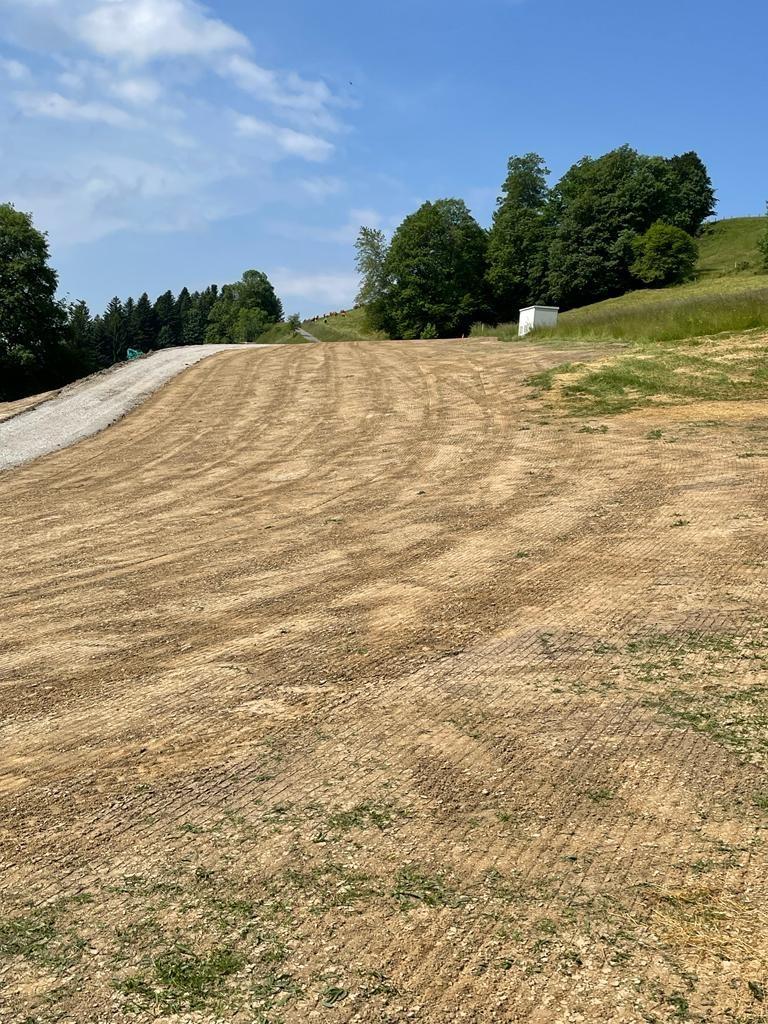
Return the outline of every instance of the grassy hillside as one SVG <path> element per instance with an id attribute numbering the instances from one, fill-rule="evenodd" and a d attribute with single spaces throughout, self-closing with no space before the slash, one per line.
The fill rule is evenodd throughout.
<path id="1" fill-rule="evenodd" d="M 554 338 L 581 340 L 622 340 L 638 342 L 667 342 L 722 333 L 768 327 L 768 275 L 739 274 L 721 278 L 711 277 L 673 288 L 643 290 L 563 313 L 556 328 L 536 332 L 537 339 Z M 516 324 L 510 328 L 502 328 L 500 336 L 516 335 Z"/>
<path id="2" fill-rule="evenodd" d="M 578 340 L 670 341 L 731 331 L 740 331 L 768 326 L 768 274 L 760 273 L 760 258 L 757 245 L 766 228 L 766 217 L 744 217 L 722 220 L 706 225 L 699 239 L 700 255 L 696 282 L 673 288 L 641 290 L 562 314 L 557 330 L 536 332 L 537 341 L 548 337 Z M 384 335 L 366 329 L 363 306 L 348 311 L 333 313 L 304 322 L 304 328 L 322 341 L 379 339 Z M 493 326 L 477 324 L 472 335 L 494 335 L 506 340 L 517 339 L 517 324 Z"/>
<path id="3" fill-rule="evenodd" d="M 337 312 L 305 321 L 302 325 L 305 330 L 322 341 L 378 340 L 386 337 L 382 333 L 372 332 L 365 326 L 365 308 L 361 306 L 348 311 Z"/>
<path id="4" fill-rule="evenodd" d="M 734 273 L 759 272 L 761 268 L 757 246 L 766 229 L 766 217 L 743 217 L 723 220 L 705 225 L 699 238 L 699 253 L 698 274 L 700 279 L 713 276 L 718 277 Z"/>
<path id="5" fill-rule="evenodd" d="M 259 344 L 302 344 L 309 343 L 306 339 L 294 333 L 287 323 L 281 322 L 274 325 L 257 339 Z"/>
<path id="6" fill-rule="evenodd" d="M 696 337 L 768 327 L 768 274 L 760 272 L 760 261 L 757 244 L 766 227 L 766 218 L 752 217 L 720 221 L 706 226 L 700 240 L 700 259 L 697 280 L 681 286 L 659 289 L 645 289 L 562 313 L 557 328 L 535 331 L 536 340 L 557 339 L 596 341 L 667 342 Z M 493 328 L 478 324 L 473 334 L 493 333 L 507 341 L 517 337 L 517 324 L 508 324 Z"/>
<path id="7" fill-rule="evenodd" d="M 768 398 L 768 354 L 764 331 L 768 329 L 768 274 L 760 272 L 757 243 L 765 229 L 765 218 L 738 218 L 707 225 L 701 240 L 698 280 L 678 287 L 638 291 L 561 314 L 557 328 L 535 331 L 528 339 L 537 342 L 623 343 L 620 349 L 608 347 L 599 363 L 567 364 L 531 378 L 527 383 L 555 409 L 578 415 L 603 416 L 644 406 L 701 400 L 710 401 Z M 516 323 L 492 329 L 478 324 L 476 334 L 494 333 L 507 341 L 518 338 Z"/>

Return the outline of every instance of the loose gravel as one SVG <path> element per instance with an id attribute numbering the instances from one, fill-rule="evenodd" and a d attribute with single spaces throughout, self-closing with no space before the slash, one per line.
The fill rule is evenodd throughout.
<path id="1" fill-rule="evenodd" d="M 65 388 L 55 397 L 0 423 L 0 470 L 9 469 L 73 444 L 104 429 L 125 415 L 178 373 L 203 359 L 229 349 L 266 347 L 219 344 L 165 349 L 88 377 Z"/>

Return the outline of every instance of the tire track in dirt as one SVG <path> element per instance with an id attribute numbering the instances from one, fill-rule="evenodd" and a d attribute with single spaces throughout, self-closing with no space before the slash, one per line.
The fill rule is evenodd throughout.
<path id="1" fill-rule="evenodd" d="M 655 938 L 648 886 L 690 885 L 720 832 L 737 838 L 705 878 L 726 893 L 758 891 L 765 871 L 758 818 L 736 796 L 760 785 L 760 771 L 705 735 L 681 731 L 654 711 L 657 683 L 644 682 L 631 646 L 662 641 L 692 677 L 718 679 L 704 655 L 686 655 L 688 612 L 702 644 L 725 637 L 754 645 L 764 607 L 764 525 L 733 520 L 733 509 L 760 510 L 766 475 L 737 463 L 724 436 L 692 432 L 676 448 L 650 443 L 632 422 L 612 421 L 608 434 L 582 434 L 577 423 L 547 416 L 519 382 L 529 373 L 564 360 L 570 354 L 471 342 L 446 344 L 317 346 L 262 353 L 257 376 L 242 352 L 191 370 L 108 433 L 6 478 L 0 510 L 10 541 L 4 557 L 7 620 L 16 625 L 2 644 L 8 793 L 3 840 L 7 891 L 50 901 L 85 890 L 104 893 L 99 929 L 131 913 L 131 896 L 110 889 L 130 873 L 162 874 L 192 857 L 204 870 L 238 871 L 244 886 L 297 867 L 359 861 L 378 881 L 379 897 L 359 911 L 294 912 L 295 961 L 320 969 L 325 944 L 347 973 L 376 961 L 395 976 L 401 997 L 289 1006 L 284 1019 L 453 1021 L 465 1013 L 473 1020 L 637 1020 L 647 1011 L 669 1020 L 693 959 Z M 386 792 L 410 814 L 384 830 L 316 843 L 306 836 L 335 808 L 380 802 Z M 744 979 L 754 968 L 738 962 L 721 976 L 705 956 L 687 997 L 719 1021 L 749 1005 Z M 386 879 L 411 861 L 425 872 L 447 872 L 465 902 L 399 909 Z M 602 913 L 607 932 L 636 929 L 648 963 L 609 963 L 607 939 L 585 939 Z M 252 830 L 223 868 L 221 822 L 238 817 Z M 98 985 L 84 976 L 78 1014 L 102 1012 Z M 499 938 L 512 905 L 523 939 Z M 57 531 L 46 518 L 64 509 L 68 522 Z M 512 967 L 493 967 L 512 942 Z M 538 930 L 542 921 L 554 921 L 564 938 Z M 682 509 L 693 529 L 670 529 Z M 727 674 L 749 677 L 728 654 Z M 559 960 L 578 946 L 582 963 Z"/>

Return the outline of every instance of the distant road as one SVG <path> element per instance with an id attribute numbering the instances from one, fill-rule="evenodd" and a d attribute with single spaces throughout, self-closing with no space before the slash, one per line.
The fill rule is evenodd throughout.
<path id="1" fill-rule="evenodd" d="M 55 397 L 0 423 L 0 471 L 16 466 L 65 447 L 101 431 L 123 416 L 181 371 L 203 359 L 229 349 L 260 348 L 267 346 L 214 344 L 163 349 L 129 363 L 124 363 L 69 385 Z"/>
<path id="2" fill-rule="evenodd" d="M 302 328 L 297 328 L 296 331 L 299 335 L 309 341 L 320 343 L 321 340 L 311 334 Z"/>

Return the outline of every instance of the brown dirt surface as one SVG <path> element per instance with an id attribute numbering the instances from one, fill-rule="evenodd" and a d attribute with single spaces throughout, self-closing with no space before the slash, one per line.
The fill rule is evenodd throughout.
<path id="1" fill-rule="evenodd" d="M 170 1021 L 298 1024 L 302 1022 L 751 1022 L 764 1019 L 768 998 L 768 877 L 766 495 L 767 414 L 761 404 L 675 411 L 656 409 L 594 423 L 554 413 L 522 383 L 527 376 L 585 353 L 471 340 L 451 343 L 349 343 L 222 353 L 184 372 L 108 431 L 0 476 L 2 771 L 0 775 L 0 1021 L 22 1024 Z"/>

